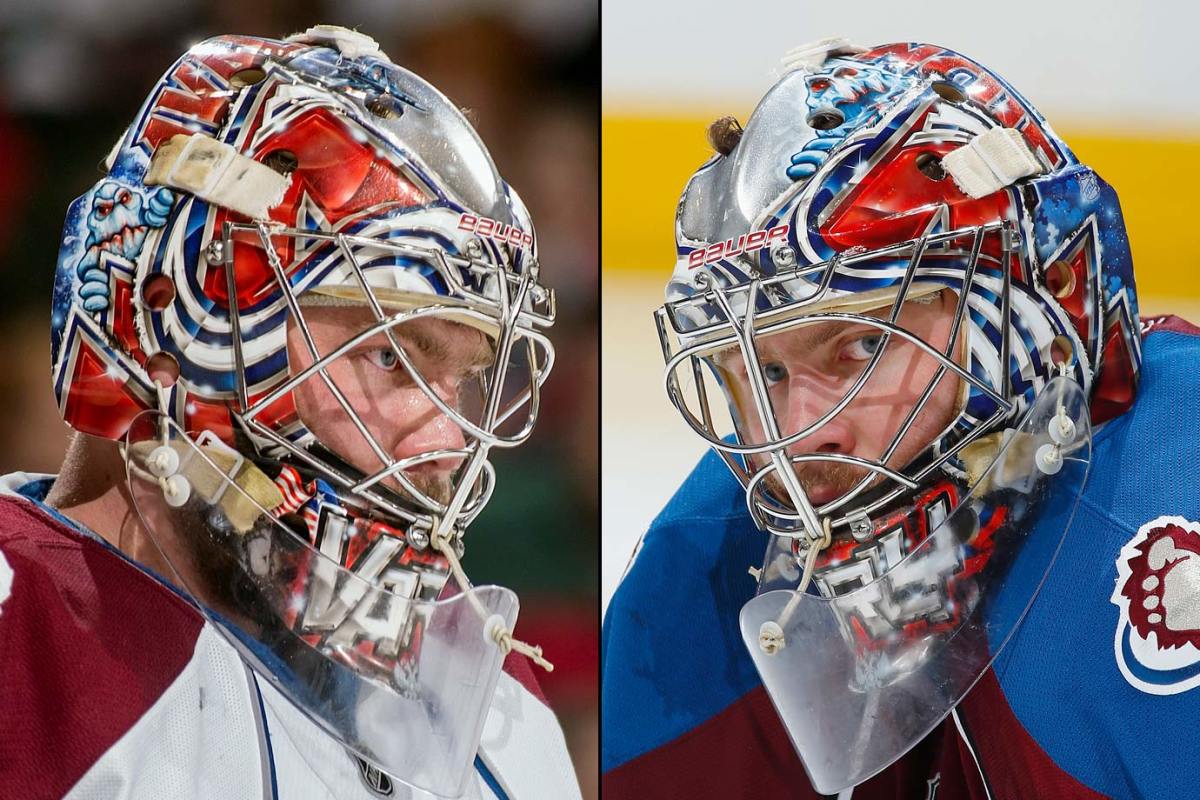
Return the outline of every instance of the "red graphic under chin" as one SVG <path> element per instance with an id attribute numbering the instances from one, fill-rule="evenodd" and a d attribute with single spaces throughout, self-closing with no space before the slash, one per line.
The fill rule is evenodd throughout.
<path id="1" fill-rule="evenodd" d="M 1148 638 L 1151 633 L 1155 633 L 1159 649 L 1173 648 L 1188 644 L 1200 648 L 1200 629 L 1173 630 L 1166 625 L 1167 611 L 1160 602 L 1155 608 L 1146 608 L 1144 603 L 1149 596 L 1162 597 L 1164 586 L 1171 571 L 1187 560 L 1188 553 L 1200 558 L 1200 535 L 1191 532 L 1178 525 L 1167 523 L 1148 532 L 1144 541 L 1134 547 L 1138 554 L 1127 561 L 1130 573 L 1119 593 L 1129 601 L 1128 611 L 1131 624 L 1142 638 Z M 1152 565 L 1150 554 L 1156 543 L 1169 536 L 1177 553 L 1156 569 Z M 1151 588 L 1146 588 L 1146 582 L 1151 576 L 1157 579 Z"/>

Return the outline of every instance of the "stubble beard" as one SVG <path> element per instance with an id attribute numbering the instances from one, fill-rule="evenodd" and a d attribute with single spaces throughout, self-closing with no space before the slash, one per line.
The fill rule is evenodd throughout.
<path id="1" fill-rule="evenodd" d="M 443 472 L 434 473 L 423 472 L 412 474 L 406 474 L 406 478 L 417 490 L 431 499 L 443 505 L 447 504 L 453 496 L 454 487 L 450 474 Z M 393 482 L 393 487 L 404 499 L 420 504 L 416 497 L 397 482 Z"/>
<path id="2" fill-rule="evenodd" d="M 791 465 L 800 485 L 815 508 L 842 497 L 868 475 L 869 471 L 859 466 L 840 462 L 810 462 Z M 773 498 L 789 506 L 794 505 L 778 472 L 773 472 L 764 481 Z M 822 502 L 816 502 L 811 499 L 818 495 L 822 496 Z"/>

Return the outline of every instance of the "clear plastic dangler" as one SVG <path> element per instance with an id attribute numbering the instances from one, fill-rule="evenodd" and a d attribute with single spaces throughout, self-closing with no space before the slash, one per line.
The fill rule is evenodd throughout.
<path id="1" fill-rule="evenodd" d="M 498 635 L 512 630 L 519 606 L 514 592 L 498 586 L 471 587 L 457 593 L 446 560 L 429 545 L 368 517 L 352 518 L 340 505 L 315 503 L 294 514 L 276 513 L 280 498 L 273 479 L 210 433 L 194 439 L 161 413 L 148 410 L 134 420 L 124 445 L 129 487 L 140 518 L 175 575 L 170 577 L 194 599 L 205 617 L 239 653 L 310 718 L 366 760 L 402 782 L 445 798 L 461 798 L 474 775 L 473 761 L 505 656 Z"/>
<path id="2" fill-rule="evenodd" d="M 1013 635 L 1045 579 L 1069 527 L 1087 475 L 1092 450 L 1087 400 L 1076 382 L 1057 376 L 1040 392 L 1018 425 L 1005 433 L 990 466 L 970 478 L 965 495 L 950 514 L 929 520 L 928 535 L 905 552 L 885 535 L 862 546 L 878 548 L 874 575 L 827 596 L 797 585 L 801 569 L 781 567 L 783 547 L 770 548 L 759 594 L 743 607 L 740 617 L 741 636 L 817 792 L 831 795 L 870 778 L 897 760 L 942 721 L 975 683 Z M 791 588 L 778 588 L 792 578 Z"/>

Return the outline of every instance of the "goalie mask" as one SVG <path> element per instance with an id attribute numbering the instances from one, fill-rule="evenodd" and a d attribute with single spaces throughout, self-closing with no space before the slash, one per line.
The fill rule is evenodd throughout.
<path id="1" fill-rule="evenodd" d="M 233 644 L 307 714 L 361 756 L 405 783 L 452 798 L 463 793 L 504 654 L 515 646 L 540 659 L 540 652 L 511 639 L 518 603 L 507 588 L 470 586 L 459 563 L 465 529 L 493 492 L 490 448 L 516 446 L 530 435 L 553 353 L 544 331 L 554 320 L 553 294 L 539 283 L 536 245 L 528 214 L 459 110 L 427 82 L 395 65 L 365 35 L 323 25 L 284 41 L 225 35 L 194 46 L 167 72 L 105 161 L 106 176 L 70 206 L 54 290 L 52 345 L 54 388 L 64 420 L 77 431 L 122 442 L 138 513 L 181 583 Z"/>
<path id="2" fill-rule="evenodd" d="M 678 262 L 656 321 L 665 356 L 667 392 L 690 426 L 713 446 L 743 485 L 754 524 L 771 534 L 756 596 L 742 611 L 742 632 L 754 661 L 817 790 L 833 794 L 882 770 L 930 731 L 973 684 L 1018 624 L 1048 570 L 1071 518 L 1090 455 L 1090 425 L 1119 414 L 1131 404 L 1141 363 L 1131 257 L 1115 192 L 1077 159 L 1033 108 L 998 76 L 960 54 L 931 45 L 904 43 L 866 49 L 833 39 L 789 53 L 784 75 L 760 102 L 743 130 L 729 118 L 709 129 L 718 154 L 693 175 L 680 202 L 676 225 Z"/>

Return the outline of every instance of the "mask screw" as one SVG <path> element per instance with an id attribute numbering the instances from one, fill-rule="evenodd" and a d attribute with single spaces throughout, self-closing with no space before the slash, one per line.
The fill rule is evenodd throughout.
<path id="1" fill-rule="evenodd" d="M 1008 251 L 1013 251 L 1018 249 L 1022 242 L 1021 234 L 1017 231 L 1011 228 L 1004 228 L 1001 233 L 1002 247 Z"/>
<path id="2" fill-rule="evenodd" d="M 789 268 L 795 265 L 796 261 L 796 255 L 793 249 L 785 245 L 779 245 L 771 250 L 771 258 L 774 264 L 780 268 Z"/>
<path id="3" fill-rule="evenodd" d="M 182 474 L 175 474 L 163 480 L 162 489 L 165 501 L 170 506 L 174 508 L 182 507 L 190 497 L 192 487 L 187 479 Z"/>
<path id="4" fill-rule="evenodd" d="M 503 617 L 498 614 L 492 614 L 485 622 L 483 628 L 483 639 L 486 644 L 493 645 L 496 643 L 495 637 L 503 631 L 507 631 L 507 626 Z"/>
<path id="5" fill-rule="evenodd" d="M 1076 427 L 1072 419 L 1064 413 L 1060 411 L 1050 422 L 1048 426 L 1048 433 L 1051 439 L 1055 444 L 1064 446 L 1069 444 L 1074 441 L 1076 434 Z"/>
<path id="6" fill-rule="evenodd" d="M 180 460 L 177 452 L 169 446 L 161 445 L 152 451 L 146 461 L 146 469 L 157 478 L 168 478 L 176 473 L 179 468 Z"/>
<path id="7" fill-rule="evenodd" d="M 1038 448 L 1035 454 L 1035 462 L 1037 467 L 1043 474 L 1052 475 L 1060 471 L 1063 465 L 1062 447 L 1059 445 L 1047 443 Z"/>
<path id="8" fill-rule="evenodd" d="M 534 303 L 539 304 L 543 303 L 547 298 L 547 292 L 543 287 L 535 285 L 530 290 L 530 296 Z"/>
<path id="9" fill-rule="evenodd" d="M 870 539 L 873 529 L 870 519 L 864 513 L 856 516 L 849 521 L 850 532 L 854 539 L 859 542 L 865 542 Z"/>
<path id="10" fill-rule="evenodd" d="M 765 653 L 772 656 L 785 646 L 786 641 L 783 630 L 777 622 L 769 620 L 760 625 L 758 641 L 760 649 Z"/>
<path id="11" fill-rule="evenodd" d="M 225 249 L 223 240 L 214 240 L 209 243 L 205 249 L 205 258 L 208 263 L 214 265 L 224 264 L 225 260 Z"/>
<path id="12" fill-rule="evenodd" d="M 411 545 L 419 550 L 424 550 L 430 545 L 429 530 L 414 527 L 410 529 L 407 535 L 407 539 Z"/>
<path id="13" fill-rule="evenodd" d="M 403 108 L 397 100 L 389 95 L 383 94 L 374 97 L 367 101 L 366 106 L 367 110 L 376 116 L 385 119 L 392 119 L 399 118 L 403 113 Z"/>

